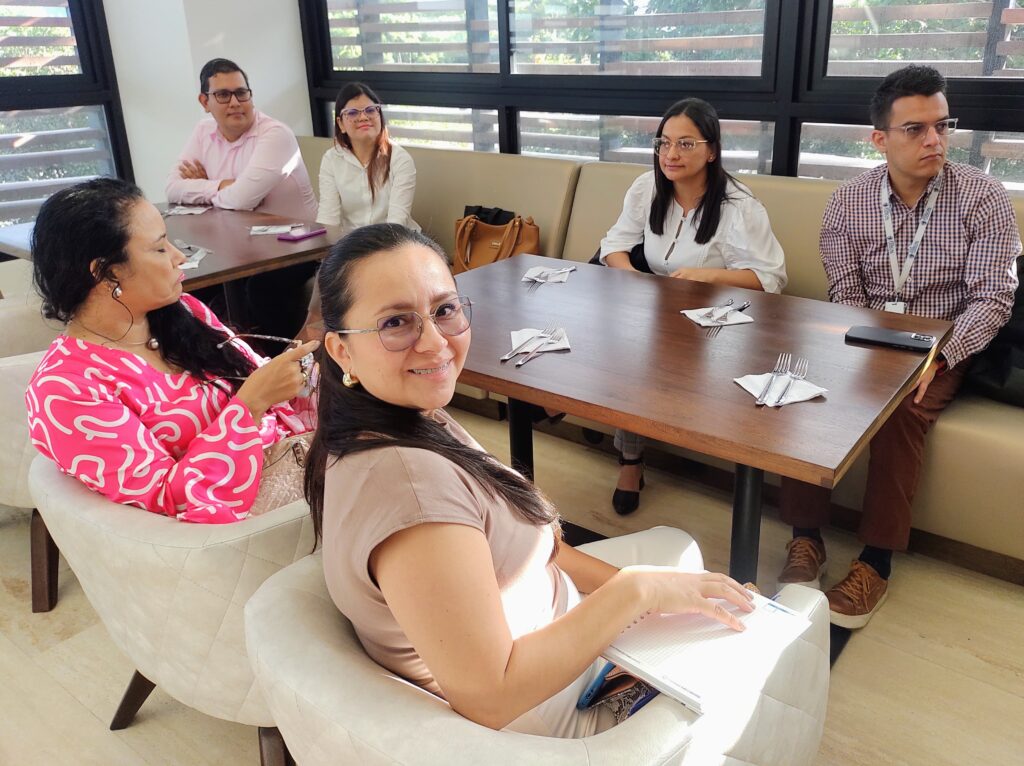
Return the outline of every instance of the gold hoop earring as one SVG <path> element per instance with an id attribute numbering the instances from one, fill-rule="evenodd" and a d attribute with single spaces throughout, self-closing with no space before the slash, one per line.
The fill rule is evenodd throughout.
<path id="1" fill-rule="evenodd" d="M 343 383 L 347 388 L 353 388 L 359 384 L 358 379 L 353 375 L 346 371 L 343 376 Z"/>

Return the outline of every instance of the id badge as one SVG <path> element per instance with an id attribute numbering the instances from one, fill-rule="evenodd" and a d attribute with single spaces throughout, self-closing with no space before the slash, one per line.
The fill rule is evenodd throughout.
<path id="1" fill-rule="evenodd" d="M 906 314 L 906 303 L 901 301 L 891 301 L 884 304 L 883 310 L 887 312 L 901 314 Z"/>

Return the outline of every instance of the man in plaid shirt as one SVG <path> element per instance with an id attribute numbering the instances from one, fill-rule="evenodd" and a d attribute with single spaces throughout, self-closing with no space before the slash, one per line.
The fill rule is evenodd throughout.
<path id="1" fill-rule="evenodd" d="M 944 319 L 954 322 L 953 335 L 912 391 L 871 441 L 869 470 L 859 535 L 866 546 L 843 580 L 826 592 L 834 625 L 862 628 L 885 599 L 893 551 L 907 548 L 911 523 L 911 506 L 919 480 L 927 431 L 957 393 L 973 355 L 985 348 L 1010 316 L 1017 284 L 1016 259 L 1022 249 L 1013 209 L 1002 183 L 972 167 L 946 161 L 949 136 L 958 121 L 950 118 L 943 76 L 928 66 L 910 66 L 887 75 L 871 101 L 872 143 L 886 158 L 886 163 L 837 188 L 826 208 L 820 233 L 820 252 L 828 279 L 830 300 L 843 304 Z M 820 530 L 829 520 L 830 491 L 784 478 L 780 502 L 783 519 L 795 528 L 780 583 L 799 582 L 817 587 L 827 560 Z"/>

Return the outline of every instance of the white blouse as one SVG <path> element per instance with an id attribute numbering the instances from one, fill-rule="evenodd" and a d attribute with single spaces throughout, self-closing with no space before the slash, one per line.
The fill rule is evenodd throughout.
<path id="1" fill-rule="evenodd" d="M 629 251 L 642 240 L 647 261 L 653 274 L 668 275 L 680 268 L 721 268 L 737 270 L 748 269 L 754 272 L 766 292 L 778 293 L 785 287 L 787 280 L 783 250 L 772 232 L 767 213 L 763 205 L 741 184 L 730 181 L 717 231 L 706 244 L 697 244 L 695 240 L 700 220 L 691 211 L 689 220 L 675 199 L 666 216 L 663 235 L 656 235 L 650 230 L 649 217 L 655 190 L 653 170 L 639 176 L 626 193 L 622 213 L 601 242 L 600 259 L 603 263 L 608 255 L 615 252 Z M 677 244 L 666 261 L 665 256 L 674 240 Z"/>
<path id="2" fill-rule="evenodd" d="M 391 164 L 389 177 L 372 198 L 365 167 L 350 150 L 336 145 L 326 151 L 321 164 L 319 180 L 320 195 L 317 222 L 341 226 L 347 231 L 374 223 L 398 223 L 418 231 L 421 227 L 410 217 L 416 181 L 416 170 L 411 155 L 399 145 L 391 144 Z"/>

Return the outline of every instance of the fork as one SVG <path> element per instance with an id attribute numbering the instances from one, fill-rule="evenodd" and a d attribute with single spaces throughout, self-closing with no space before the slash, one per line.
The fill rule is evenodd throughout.
<path id="1" fill-rule="evenodd" d="M 721 329 L 728 321 L 729 315 L 734 312 L 744 312 L 752 303 L 748 300 L 743 303 L 735 309 L 728 310 L 719 317 L 713 321 L 716 323 L 708 328 L 706 334 L 706 338 L 713 338 L 717 336 Z"/>
<path id="2" fill-rule="evenodd" d="M 575 271 L 575 266 L 552 270 L 547 272 L 544 279 L 533 277 L 528 280 L 527 287 L 527 291 L 531 293 L 536 291 L 542 285 L 546 283 L 547 277 L 551 277 L 560 274 Z"/>
<path id="3" fill-rule="evenodd" d="M 698 315 L 699 318 L 707 319 L 712 317 L 716 311 L 732 306 L 734 302 L 734 299 L 730 298 L 725 303 L 712 307 L 706 311 Z"/>
<path id="4" fill-rule="evenodd" d="M 509 360 L 521 353 L 532 343 L 540 339 L 540 345 L 543 345 L 546 340 L 557 330 L 557 325 L 550 325 L 536 335 L 532 336 L 518 345 L 509 352 L 499 358 L 499 362 L 504 362 Z"/>
<path id="5" fill-rule="evenodd" d="M 788 374 L 791 361 L 791 353 L 784 352 L 779 355 L 778 359 L 767 384 L 758 397 L 755 403 L 757 405 L 764 405 L 769 392 L 777 377 L 780 375 Z"/>
<path id="6" fill-rule="evenodd" d="M 566 332 L 564 328 L 560 328 L 534 349 L 516 362 L 515 366 L 520 367 L 541 353 L 542 349 L 549 344 L 556 344 L 561 342 L 565 338 Z"/>
<path id="7" fill-rule="evenodd" d="M 781 393 L 777 398 L 775 404 L 777 406 L 781 405 L 794 380 L 802 380 L 806 378 L 809 366 L 809 361 L 805 358 L 797 358 L 793 370 L 788 373 L 789 377 L 785 386 Z"/>

